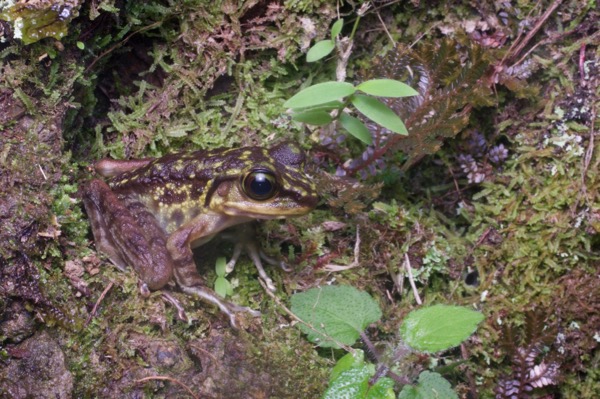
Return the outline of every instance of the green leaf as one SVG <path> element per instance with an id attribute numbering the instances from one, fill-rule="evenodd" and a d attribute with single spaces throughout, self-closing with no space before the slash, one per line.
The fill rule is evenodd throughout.
<path id="1" fill-rule="evenodd" d="M 330 383 L 337 378 L 341 373 L 350 369 L 362 366 L 364 363 L 364 352 L 361 350 L 357 350 L 353 353 L 348 353 L 344 356 L 338 360 L 336 364 L 332 370 L 331 375 L 329 381 Z"/>
<path id="2" fill-rule="evenodd" d="M 339 19 L 332 25 L 331 30 L 331 38 L 335 43 L 335 38 L 340 34 L 343 27 L 344 21 L 343 19 Z"/>
<path id="3" fill-rule="evenodd" d="M 311 110 L 303 112 L 292 114 L 292 119 L 301 122 L 313 125 L 325 125 L 333 121 L 333 119 L 329 113 L 325 111 L 321 110 Z"/>
<path id="4" fill-rule="evenodd" d="M 299 92 L 285 102 L 283 107 L 290 108 L 300 108 L 311 107 L 335 101 L 352 94 L 356 91 L 352 84 L 345 82 L 341 82 L 329 81 L 311 86 Z"/>
<path id="5" fill-rule="evenodd" d="M 375 98 L 363 95 L 353 95 L 350 102 L 362 113 L 368 118 L 382 126 L 396 133 L 407 135 L 408 132 L 402 120 L 386 105 Z"/>
<path id="6" fill-rule="evenodd" d="M 229 281 L 223 277 L 217 277 L 214 284 L 214 288 L 216 293 L 222 297 L 226 297 L 231 291 L 231 286 Z"/>
<path id="7" fill-rule="evenodd" d="M 395 394 L 393 388 L 395 384 L 393 380 L 387 377 L 382 377 L 377 380 L 370 388 L 364 399 L 395 399 Z"/>
<path id="8" fill-rule="evenodd" d="M 224 277 L 226 274 L 226 261 L 225 257 L 218 257 L 216 261 L 215 270 L 218 277 Z"/>
<path id="9" fill-rule="evenodd" d="M 410 312 L 403 322 L 400 328 L 400 333 L 404 341 L 411 347 L 420 351 L 429 352 L 435 352 L 447 349 L 458 345 L 469 337 L 476 330 L 477 326 L 484 318 L 481 313 L 464 307 L 445 305 L 436 305 Z"/>
<path id="10" fill-rule="evenodd" d="M 456 393 L 452 388 L 449 382 L 438 373 L 424 371 L 419 375 L 418 384 L 414 386 L 409 385 L 405 385 L 398 396 L 398 399 L 459 399 Z"/>
<path id="11" fill-rule="evenodd" d="M 305 108 L 295 108 L 295 110 L 304 112 L 305 111 L 316 111 L 314 110 L 330 111 L 336 109 L 341 109 L 344 105 L 345 104 L 341 101 L 335 100 L 337 101 L 331 101 L 311 107 Z"/>
<path id="12" fill-rule="evenodd" d="M 365 144 L 370 145 L 372 142 L 372 137 L 367 127 L 358 119 L 347 114 L 344 112 L 340 115 L 339 120 L 340 124 L 353 136 L 365 143 Z"/>
<path id="13" fill-rule="evenodd" d="M 336 341 L 346 345 L 353 345 L 362 332 L 368 325 L 377 321 L 381 318 L 381 311 L 377 302 L 368 294 L 350 286 L 325 286 L 311 289 L 303 293 L 293 295 L 291 299 L 292 312 L 305 322 L 312 326 L 314 330 L 301 323 L 297 324 L 302 331 L 308 335 L 308 339 L 323 347 L 339 347 Z"/>
<path id="14" fill-rule="evenodd" d="M 314 62 L 319 60 L 325 57 L 331 53 L 335 47 L 335 43 L 331 40 L 323 40 L 316 43 L 311 47 L 307 53 L 306 58 L 306 62 Z"/>
<path id="15" fill-rule="evenodd" d="M 362 83 L 356 87 L 358 90 L 371 95 L 385 97 L 406 97 L 418 95 L 418 92 L 411 87 L 404 83 L 396 80 L 388 79 L 372 79 L 374 80 L 369 80 Z"/>
<path id="16" fill-rule="evenodd" d="M 375 375 L 375 369 L 374 365 L 364 362 L 364 351 L 358 350 L 354 353 L 349 353 L 339 360 L 333 370 L 329 382 L 329 386 L 322 398 L 325 399 L 338 399 L 342 398 L 361 399 L 394 399 L 395 397 L 393 389 L 394 385 L 394 381 L 386 377 L 379 378 L 371 387 L 368 381 Z"/>
<path id="17" fill-rule="evenodd" d="M 353 368 L 342 373 L 332 382 L 324 393 L 321 399 L 339 399 L 343 398 L 356 399 L 360 399 L 365 398 L 369 389 L 369 379 L 375 372 L 373 365 L 369 364 L 361 367 Z"/>

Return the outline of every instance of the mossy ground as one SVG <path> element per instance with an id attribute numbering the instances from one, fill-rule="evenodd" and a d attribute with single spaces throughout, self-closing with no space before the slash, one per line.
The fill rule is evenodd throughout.
<path id="1" fill-rule="evenodd" d="M 175 291 L 193 322 L 184 323 L 158 293 L 142 299 L 134 275 L 120 272 L 96 256 L 76 190 L 91 174 L 90 163 L 102 156 L 121 158 L 156 156 L 181 150 L 267 143 L 283 139 L 301 142 L 321 164 L 315 172 L 322 184 L 323 205 L 305 218 L 261 225 L 261 239 L 272 253 L 282 252 L 294 267 L 292 274 L 269 268 L 283 303 L 295 291 L 331 282 L 351 284 L 372 294 L 381 303 L 385 318 L 367 334 L 382 345 L 397 346 L 399 322 L 416 305 L 403 268 L 408 254 L 420 296 L 426 304 L 445 303 L 478 307 L 487 317 L 475 337 L 457 352 L 427 357 L 412 357 L 394 367 L 412 378 L 432 363 L 445 367 L 445 375 L 460 393 L 492 398 L 500 385 L 522 380 L 528 366 L 521 353 L 536 351 L 535 364 L 557 364 L 556 382 L 534 390 L 532 397 L 599 397 L 600 251 L 598 100 L 598 15 L 592 2 L 564 1 L 528 46 L 527 68 L 490 88 L 493 105 L 472 109 L 468 127 L 435 155 L 421 160 L 405 173 L 397 171 L 404 155 L 387 154 L 380 172 L 354 186 L 325 174 L 362 151 L 361 144 L 348 139 L 334 150 L 321 145 L 322 132 L 309 132 L 286 116 L 281 104 L 303 85 L 334 78 L 335 61 L 306 65 L 301 58 L 313 39 L 323 37 L 337 13 L 328 1 L 250 2 L 238 7 L 231 2 L 111 2 L 68 4 L 80 16 L 70 21 L 68 34 L 61 42 L 48 38 L 29 45 L 10 39 L 0 44 L 0 217 L 2 221 L 0 252 L 0 381 L 7 376 L 8 365 L 21 360 L 17 334 L 7 327 L 16 314 L 34 315 L 20 331 L 46 330 L 61 347 L 74 384 L 66 393 L 76 397 L 171 397 L 185 393 L 177 383 L 155 380 L 136 382 L 147 376 L 165 375 L 211 397 L 240 397 L 244 385 L 253 384 L 252 397 L 291 398 L 318 397 L 324 390 L 331 365 L 340 354 L 315 350 L 289 323 L 289 319 L 259 285 L 252 265 L 246 260 L 236 267 L 234 301 L 262 310 L 262 318 L 245 321 L 242 331 L 232 332 L 216 310 Z M 533 24 L 554 2 L 523 2 L 507 7 L 456 2 L 450 5 L 380 4 L 360 22 L 348 76 L 365 76 L 374 56 L 392 47 L 387 32 L 399 43 L 434 42 L 446 37 L 483 44 L 489 65 L 498 65 L 519 37 L 519 24 Z M 459 155 L 472 155 L 485 178 L 477 183 L 463 171 Z M 231 250 L 226 246 L 198 257 L 208 281 L 212 281 L 214 258 Z M 359 266 L 342 272 L 328 272 L 327 264 L 351 264 L 357 237 L 361 239 Z M 500 144 L 508 150 L 508 158 L 498 163 L 490 162 L 489 149 Z M 488 155 L 475 154 L 472 137 L 484 137 Z M 93 317 L 87 320 L 100 294 L 110 287 Z M 349 5 L 342 5 L 348 21 L 356 15 Z M 12 37 L 10 26 L 0 21 L 5 37 Z"/>

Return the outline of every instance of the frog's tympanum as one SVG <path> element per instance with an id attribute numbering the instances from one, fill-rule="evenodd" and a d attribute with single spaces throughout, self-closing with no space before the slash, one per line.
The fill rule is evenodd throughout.
<path id="1" fill-rule="evenodd" d="M 230 317 L 231 324 L 235 325 L 235 312 L 249 309 L 226 302 L 205 286 L 196 268 L 191 248 L 206 243 L 217 233 L 229 227 L 257 219 L 272 219 L 304 215 L 317 205 L 317 194 L 313 183 L 304 173 L 304 155 L 298 147 L 288 142 L 271 148 L 249 147 L 234 149 L 220 149 L 168 155 L 161 158 L 125 161 L 101 160 L 95 166 L 97 172 L 108 180 L 92 180 L 83 187 L 83 201 L 90 219 L 97 248 L 106 254 L 117 267 L 124 269 L 129 265 L 137 272 L 145 288 L 153 290 L 162 289 L 173 277 L 183 291 L 215 304 Z M 255 251 L 252 255 L 262 277 L 266 276 L 260 265 L 260 257 Z"/>

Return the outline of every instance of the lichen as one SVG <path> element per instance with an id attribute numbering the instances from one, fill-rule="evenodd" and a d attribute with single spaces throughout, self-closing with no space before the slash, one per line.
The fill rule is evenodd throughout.
<path id="1" fill-rule="evenodd" d="M 45 38 L 51 37 L 58 40 L 64 39 L 68 32 L 68 23 L 74 17 L 73 12 L 70 6 L 57 4 L 49 6 L 48 8 L 37 8 L 33 5 L 24 3 L 17 3 L 0 9 L 0 19 L 13 23 L 13 37 L 20 40 L 26 45 L 34 43 Z"/>

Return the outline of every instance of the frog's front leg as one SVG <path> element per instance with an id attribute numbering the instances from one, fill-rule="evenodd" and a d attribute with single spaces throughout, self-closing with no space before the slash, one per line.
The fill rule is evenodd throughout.
<path id="1" fill-rule="evenodd" d="M 192 242 L 207 236 L 208 232 L 217 231 L 224 226 L 236 223 L 235 219 L 226 216 L 202 215 L 178 229 L 169 236 L 167 244 L 167 248 L 174 262 L 174 275 L 178 285 L 182 291 L 196 296 L 214 304 L 224 313 L 230 318 L 230 324 L 234 327 L 238 327 L 235 318 L 235 313 L 240 312 L 247 312 L 254 316 L 259 316 L 260 312 L 226 301 L 221 298 L 212 290 L 206 287 L 204 282 L 197 270 L 193 257 L 191 246 Z"/>
<path id="2" fill-rule="evenodd" d="M 260 277 L 264 282 L 268 290 L 272 292 L 276 291 L 273 281 L 267 274 L 262 263 L 263 260 L 270 265 L 278 266 L 285 271 L 289 272 L 291 269 L 285 262 L 271 257 L 265 254 L 256 239 L 256 231 L 254 227 L 251 223 L 246 223 L 229 230 L 220 236 L 226 240 L 234 243 L 234 251 L 230 260 L 226 266 L 226 273 L 230 273 L 233 271 L 241 253 L 245 251 L 251 259 L 257 269 Z"/>
<path id="3" fill-rule="evenodd" d="M 133 198 L 116 195 L 106 183 L 97 179 L 91 181 L 83 187 L 82 194 L 84 205 L 91 222 L 93 233 L 98 250 L 106 254 L 112 262 L 121 269 L 132 266 L 141 280 L 152 290 L 160 289 L 171 280 L 173 268 L 171 256 L 166 248 L 166 237 L 155 218 L 142 203 Z"/>

